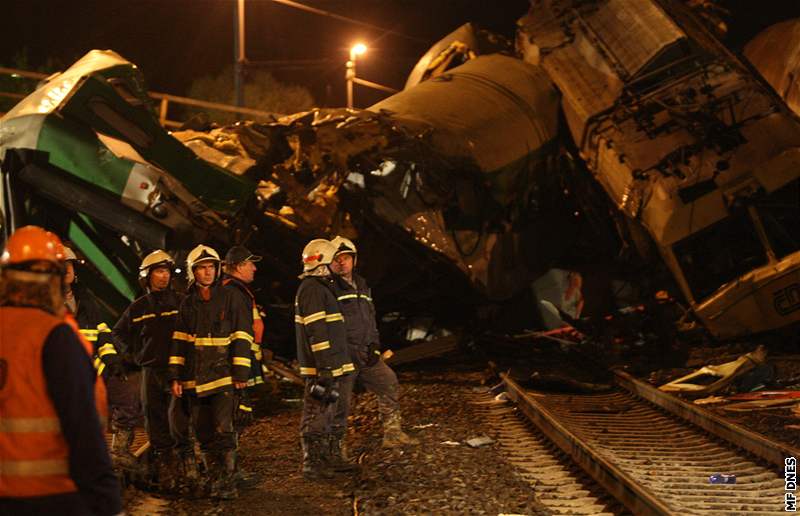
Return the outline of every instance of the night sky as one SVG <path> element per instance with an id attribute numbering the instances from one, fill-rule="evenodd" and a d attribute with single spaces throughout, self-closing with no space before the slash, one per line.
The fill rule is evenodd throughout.
<path id="1" fill-rule="evenodd" d="M 331 19 L 266 0 L 246 0 L 247 36 L 247 57 L 253 61 L 311 59 L 320 63 L 303 69 L 271 69 L 280 80 L 308 86 L 319 105 L 340 106 L 345 104 L 344 66 L 350 46 L 357 41 L 365 41 L 371 49 L 358 62 L 358 77 L 401 88 L 410 69 L 431 44 L 464 23 L 472 20 L 483 27 L 509 36 L 513 34 L 516 20 L 527 11 L 528 0 L 298 0 L 305 4 L 369 23 L 405 35 L 400 36 Z M 49 58 L 59 66 L 67 66 L 92 48 L 112 49 L 138 65 L 145 74 L 150 89 L 180 95 L 185 94 L 193 78 L 217 72 L 233 61 L 234 0 L 85 0 L 81 1 L 5 0 L 2 7 L 3 28 L 0 32 L 0 64 L 12 67 L 14 54 L 25 52 L 33 66 L 42 66 Z M 732 10 L 729 39 L 734 48 L 739 47 L 764 27 L 781 20 L 800 16 L 800 0 L 723 0 L 722 4 Z M 365 107 L 381 99 L 385 94 L 356 86 L 356 107 Z"/>

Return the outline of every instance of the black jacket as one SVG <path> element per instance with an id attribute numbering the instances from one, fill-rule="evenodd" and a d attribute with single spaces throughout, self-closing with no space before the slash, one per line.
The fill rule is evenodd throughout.
<path id="1" fill-rule="evenodd" d="M 232 289 L 236 295 L 241 296 L 244 302 L 248 304 L 252 307 L 253 329 L 254 342 L 251 343 L 251 358 L 252 362 L 248 386 L 251 386 L 263 383 L 261 342 L 259 340 L 259 335 L 255 325 L 257 318 L 263 329 L 263 324 L 258 306 L 257 306 L 254 295 L 246 283 L 232 276 L 225 274 L 222 279 L 222 284 L 225 288 Z"/>
<path id="2" fill-rule="evenodd" d="M 300 366 L 300 375 L 305 376 L 317 376 L 321 370 L 329 371 L 335 377 L 355 371 L 347 347 L 347 339 L 343 314 L 334 294 L 333 278 L 311 276 L 302 280 L 295 299 L 295 323 L 297 356 Z"/>
<path id="3" fill-rule="evenodd" d="M 250 349 L 253 342 L 252 329 L 252 307 L 245 302 L 244 298 L 231 289 L 215 284 L 211 288 L 209 301 L 202 300 L 198 285 L 191 286 L 188 295 L 181 303 L 173 337 L 169 362 L 170 380 L 181 380 L 185 389 L 196 389 L 197 396 L 202 397 L 233 389 L 233 382 L 247 382 L 252 361 Z"/>
<path id="4" fill-rule="evenodd" d="M 133 363 L 141 367 L 150 367 L 164 369 L 168 366 L 171 344 L 179 306 L 183 296 L 170 289 L 152 292 L 138 298 L 126 309 L 112 330 L 113 341 L 118 353 L 122 356 L 124 361 Z"/>
<path id="5" fill-rule="evenodd" d="M 335 277 L 333 284 L 336 295 L 346 322 L 346 328 L 348 343 L 352 346 L 363 350 L 372 345 L 377 351 L 379 347 L 380 339 L 376 323 L 376 313 L 372 298 L 371 290 L 367 285 L 364 278 L 354 273 L 353 278 L 355 286 L 351 285 L 342 277 Z"/>
<path id="6" fill-rule="evenodd" d="M 102 321 L 101 312 L 96 300 L 89 292 L 83 289 L 74 289 L 73 293 L 77 306 L 77 312 L 73 314 L 78 325 L 81 335 L 93 345 L 94 357 L 93 364 L 98 375 L 102 374 L 107 366 L 121 359 L 113 342 L 112 332 L 107 323 Z"/>

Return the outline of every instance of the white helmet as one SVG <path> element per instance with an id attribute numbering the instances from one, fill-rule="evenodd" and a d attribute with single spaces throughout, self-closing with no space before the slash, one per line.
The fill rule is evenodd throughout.
<path id="1" fill-rule="evenodd" d="M 175 263 L 171 256 L 162 250 L 157 250 L 148 254 L 143 260 L 139 268 L 139 279 L 146 279 L 151 269 L 160 266 L 167 266 L 171 269 L 174 267 Z"/>
<path id="2" fill-rule="evenodd" d="M 202 244 L 200 244 L 189 252 L 186 262 L 187 266 L 187 275 L 190 284 L 194 282 L 194 277 L 193 268 L 202 262 L 211 261 L 215 263 L 217 276 L 219 275 L 220 258 L 217 252 L 212 248 Z"/>
<path id="3" fill-rule="evenodd" d="M 325 239 L 314 239 L 307 244 L 303 250 L 302 257 L 303 268 L 304 272 L 308 272 L 312 271 L 321 265 L 329 265 L 332 261 L 337 249 L 331 242 Z"/>
<path id="4" fill-rule="evenodd" d="M 350 254 L 357 255 L 357 249 L 354 243 L 350 240 L 341 236 L 337 236 L 331 240 L 331 242 L 337 250 L 336 255 L 345 253 Z"/>
<path id="5" fill-rule="evenodd" d="M 66 246 L 63 246 L 64 254 L 64 261 L 78 261 L 78 259 L 73 250 Z"/>

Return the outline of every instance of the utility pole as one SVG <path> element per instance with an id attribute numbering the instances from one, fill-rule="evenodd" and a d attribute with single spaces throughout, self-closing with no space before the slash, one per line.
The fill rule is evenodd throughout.
<path id="1" fill-rule="evenodd" d="M 237 0 L 234 30 L 234 53 L 235 65 L 234 74 L 235 102 L 238 107 L 244 107 L 244 71 L 246 58 L 245 55 L 245 9 L 244 0 Z"/>

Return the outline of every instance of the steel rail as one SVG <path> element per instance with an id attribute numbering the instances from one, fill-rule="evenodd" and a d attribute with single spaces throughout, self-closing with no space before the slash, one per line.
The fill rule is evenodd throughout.
<path id="1" fill-rule="evenodd" d="M 635 395 L 707 431 L 712 434 L 777 466 L 784 468 L 786 457 L 800 457 L 800 449 L 773 441 L 763 436 L 726 420 L 701 407 L 687 402 L 677 397 L 661 391 L 654 387 L 637 379 L 622 371 L 615 371 L 615 380 L 617 384 Z"/>
<path id="2" fill-rule="evenodd" d="M 556 416 L 523 389 L 504 372 L 499 375 L 505 384 L 509 397 L 514 400 L 529 419 L 552 441 L 575 461 L 599 484 L 631 511 L 636 514 L 670 515 L 674 512 L 627 474 L 606 459 L 600 456 L 581 439 L 561 424 Z"/>

